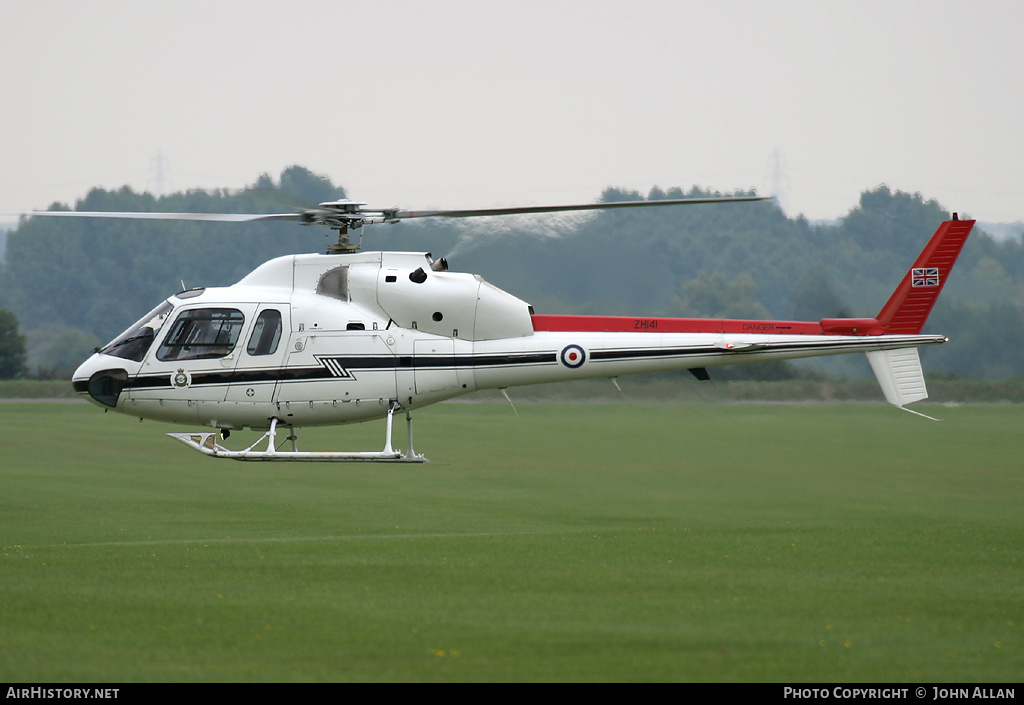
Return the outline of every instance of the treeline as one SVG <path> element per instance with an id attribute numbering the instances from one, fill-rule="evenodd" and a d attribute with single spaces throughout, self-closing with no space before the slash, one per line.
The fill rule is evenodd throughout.
<path id="1" fill-rule="evenodd" d="M 363 233 L 365 249 L 424 251 L 448 258 L 454 270 L 474 272 L 532 304 L 538 312 L 625 315 L 704 316 L 814 320 L 828 316 L 874 316 L 939 223 L 951 216 L 938 202 L 881 187 L 863 193 L 859 204 L 835 226 L 785 216 L 772 202 L 605 211 L 581 217 L 517 216 L 468 221 L 430 220 L 371 226 Z M 26 220 L 9 233 L 6 260 L 0 272 L 0 307 L 14 312 L 28 340 L 30 367 L 62 375 L 94 347 L 114 337 L 164 298 L 184 287 L 230 285 L 270 257 L 291 253 L 323 251 L 331 235 L 322 228 L 267 221 L 243 224 L 118 220 L 37 218 Z M 977 230 L 969 241 L 926 329 L 951 335 L 952 343 L 923 351 L 927 369 L 947 375 L 997 379 L 1024 375 L 1024 245 L 1018 240 L 998 241 Z M 265 174 L 244 191 L 189 191 L 159 198 L 129 190 L 93 190 L 73 208 L 85 211 L 285 212 L 346 196 L 343 188 L 301 167 L 290 167 L 276 179 Z M 861 363 L 828 367 L 753 366 L 742 373 L 771 377 L 814 374 L 813 369 L 854 376 L 867 368 Z M 705 190 L 675 188 L 643 194 L 608 188 L 602 200 L 653 199 L 719 195 Z"/>

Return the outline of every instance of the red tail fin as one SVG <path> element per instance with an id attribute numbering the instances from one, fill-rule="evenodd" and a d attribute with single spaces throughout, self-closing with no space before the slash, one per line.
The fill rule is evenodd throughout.
<path id="1" fill-rule="evenodd" d="M 957 221 L 954 215 L 954 220 L 942 223 L 878 315 L 877 320 L 881 325 L 885 334 L 916 334 L 920 333 L 974 224 L 974 220 Z"/>

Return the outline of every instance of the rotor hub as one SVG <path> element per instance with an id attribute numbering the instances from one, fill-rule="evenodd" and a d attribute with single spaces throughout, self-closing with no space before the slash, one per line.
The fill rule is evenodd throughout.
<path id="1" fill-rule="evenodd" d="M 352 243 L 349 236 L 350 231 L 358 229 L 369 224 L 389 221 L 384 211 L 371 211 L 363 210 L 365 203 L 342 199 L 340 200 L 320 203 L 318 209 L 305 212 L 303 222 L 307 224 L 321 224 L 338 232 L 338 240 L 336 244 L 328 245 L 327 254 L 350 254 L 359 250 L 361 245 Z"/>

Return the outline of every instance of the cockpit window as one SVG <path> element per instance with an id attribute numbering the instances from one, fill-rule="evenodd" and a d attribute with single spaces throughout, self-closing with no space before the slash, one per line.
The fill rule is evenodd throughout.
<path id="1" fill-rule="evenodd" d="M 201 308 L 184 311 L 175 320 L 157 354 L 158 359 L 162 361 L 217 358 L 226 356 L 233 350 L 241 331 L 245 319 L 241 312 L 233 309 L 211 308 Z"/>
<path id="2" fill-rule="evenodd" d="M 172 304 L 165 301 L 110 343 L 100 350 L 101 353 L 137 362 L 141 362 L 150 348 L 157 333 L 165 323 L 168 315 L 172 309 Z"/>
<path id="3" fill-rule="evenodd" d="M 282 317 L 280 311 L 273 309 L 266 309 L 260 313 L 257 319 L 247 347 L 248 354 L 253 356 L 268 355 L 276 353 L 282 332 Z"/>

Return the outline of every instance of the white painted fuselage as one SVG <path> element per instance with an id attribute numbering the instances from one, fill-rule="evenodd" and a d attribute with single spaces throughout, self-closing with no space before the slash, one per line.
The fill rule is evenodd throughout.
<path id="1" fill-rule="evenodd" d="M 787 326 L 752 322 L 744 330 L 722 325 L 718 330 L 682 331 L 658 322 L 676 319 L 636 319 L 636 328 L 627 331 L 619 318 L 606 330 L 546 330 L 526 303 L 473 275 L 434 270 L 428 254 L 371 252 L 352 255 L 294 255 L 270 260 L 233 286 L 180 292 L 86 361 L 74 374 L 75 389 L 94 403 L 132 416 L 226 429 L 266 429 L 272 422 L 298 427 L 358 422 L 385 416 L 395 403 L 407 411 L 478 390 L 681 369 L 701 370 L 727 364 L 907 348 L 943 342 L 942 336 L 785 333 Z"/>

